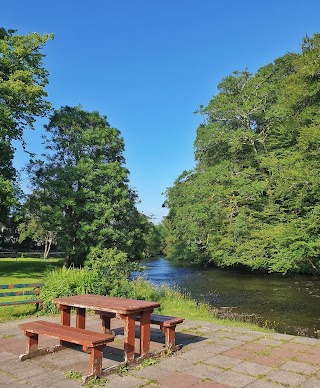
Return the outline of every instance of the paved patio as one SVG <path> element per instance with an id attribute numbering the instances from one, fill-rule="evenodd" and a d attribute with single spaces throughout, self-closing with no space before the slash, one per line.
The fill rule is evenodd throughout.
<path id="1" fill-rule="evenodd" d="M 120 388 L 162 388 L 228 388 L 232 387 L 265 388 L 320 388 L 320 340 L 316 339 L 273 333 L 262 333 L 241 328 L 188 320 L 177 326 L 177 343 L 182 345 L 182 349 L 172 355 L 147 361 L 141 365 L 127 370 L 123 366 L 117 372 L 106 377 L 105 387 Z M 88 374 L 89 354 L 83 353 L 78 347 L 20 362 L 17 357 L 25 351 L 25 337 L 18 327 L 19 323 L 31 321 L 36 318 L 29 318 L 19 321 L 9 322 L 0 324 L 0 387 L 18 387 L 22 386 L 37 387 L 80 387 L 83 382 L 65 377 L 72 372 L 78 372 L 84 375 Z M 103 368 L 122 364 L 123 331 L 120 320 L 112 319 L 112 326 L 117 334 L 115 342 L 110 344 L 104 351 Z M 152 329 L 151 352 L 163 349 L 164 335 L 155 325 Z M 100 331 L 100 319 L 94 315 L 87 317 L 87 329 Z M 56 340 L 39 336 L 40 347 L 56 344 Z M 43 318 L 53 322 L 59 322 L 59 316 Z"/>

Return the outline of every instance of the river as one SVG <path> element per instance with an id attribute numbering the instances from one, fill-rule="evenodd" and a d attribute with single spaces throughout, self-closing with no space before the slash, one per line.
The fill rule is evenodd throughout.
<path id="1" fill-rule="evenodd" d="M 320 278 L 315 276 L 270 274 L 251 272 L 241 270 L 194 266 L 188 266 L 167 260 L 163 256 L 140 262 L 140 265 L 146 267 L 145 274 L 147 280 L 158 286 L 164 284 L 175 287 L 189 294 L 193 298 L 199 301 L 204 301 L 217 308 L 232 308 L 230 309 L 222 309 L 244 317 L 251 316 L 253 321 L 274 328 L 277 332 L 315 337 L 320 337 Z"/>

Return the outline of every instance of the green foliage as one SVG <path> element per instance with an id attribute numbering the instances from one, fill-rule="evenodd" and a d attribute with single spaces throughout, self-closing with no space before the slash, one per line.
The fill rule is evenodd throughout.
<path id="1" fill-rule="evenodd" d="M 96 274 L 88 268 L 68 268 L 64 267 L 62 268 L 49 270 L 44 278 L 45 285 L 42 289 L 39 297 L 45 301 L 45 312 L 57 313 L 56 305 L 52 303 L 52 298 L 58 297 L 78 295 L 88 293 L 99 294 L 99 286 L 96 282 Z"/>
<path id="2" fill-rule="evenodd" d="M 41 220 L 47 219 L 48 226 L 46 229 L 55 232 L 58 246 L 68 254 L 68 264 L 82 265 L 91 249 L 95 247 L 102 249 L 116 247 L 127 254 L 130 259 L 137 259 L 143 256 L 145 245 L 144 234 L 147 227 L 144 216 L 139 213 L 136 207 L 137 195 L 128 185 L 128 171 L 124 166 L 124 143 L 118 130 L 111 127 L 104 116 L 100 116 L 97 112 L 87 112 L 78 107 L 63 107 L 52 114 L 50 122 L 46 127 L 47 135 L 45 142 L 48 153 L 45 160 L 31 161 L 30 170 L 35 190 L 32 195 L 37 197 L 39 208 L 45 212 Z"/>
<path id="3" fill-rule="evenodd" d="M 162 253 L 164 244 L 164 239 L 162 235 L 162 230 L 160 225 L 155 225 L 151 222 L 148 220 L 146 220 L 147 225 L 146 226 L 144 236 L 145 245 L 144 256 L 146 258 L 154 257 Z"/>
<path id="4" fill-rule="evenodd" d="M 144 300 L 159 301 L 160 299 L 163 295 L 163 290 L 156 287 L 148 282 L 145 278 L 141 276 L 133 280 L 130 280 L 129 287 L 130 285 L 130 292 L 127 296 L 133 299 Z"/>
<path id="5" fill-rule="evenodd" d="M 168 257 L 196 262 L 204 262 L 222 266 L 241 266 L 279 272 L 320 272 L 320 242 L 318 225 L 320 180 L 319 172 L 320 152 L 320 115 L 319 111 L 320 81 L 320 34 L 304 38 L 301 54 L 289 53 L 258 70 L 256 74 L 251 74 L 247 71 L 236 72 L 222 80 L 218 86 L 219 92 L 201 111 L 207 118 L 198 129 L 194 146 L 197 165 L 194 170 L 182 173 L 167 192 L 166 206 L 170 209 L 165 222 L 168 232 L 165 251 Z"/>
<path id="6" fill-rule="evenodd" d="M 95 376 L 86 383 L 86 387 L 89 388 L 93 388 L 98 386 L 102 387 L 105 386 L 106 383 L 108 383 L 108 379 L 101 377 Z"/>
<path id="7" fill-rule="evenodd" d="M 51 245 L 55 240 L 57 234 L 53 229 L 51 221 L 53 217 L 53 209 L 48 202 L 44 203 L 43 199 L 45 194 L 34 191 L 28 198 L 26 202 L 21 207 L 20 214 L 15 217 L 20 220 L 18 227 L 19 235 L 19 241 L 20 243 L 29 237 L 39 245 L 44 245 L 44 258 L 47 258 L 50 251 Z"/>
<path id="8" fill-rule="evenodd" d="M 149 296 L 152 301 L 154 296 L 158 297 L 154 289 L 141 279 L 134 282 L 130 281 L 130 276 L 132 272 L 138 270 L 138 263 L 129 261 L 126 254 L 116 249 L 103 249 L 95 248 L 90 252 L 83 268 L 75 268 L 73 267 L 49 270 L 46 274 L 44 281 L 45 285 L 41 292 L 41 298 L 45 301 L 46 311 L 55 312 L 57 308 L 51 302 L 53 298 L 57 297 L 77 295 L 88 293 L 99 295 L 105 295 L 125 297 L 140 299 L 147 299 Z"/>
<path id="9" fill-rule="evenodd" d="M 50 109 L 50 104 L 44 99 L 47 95 L 45 88 L 48 82 L 48 73 L 43 66 L 43 54 L 41 54 L 41 50 L 48 40 L 53 39 L 53 34 L 48 34 L 40 35 L 36 33 L 24 35 L 16 35 L 14 30 L 6 30 L 0 27 L 0 222 L 7 223 L 11 207 L 16 203 L 15 182 L 16 172 L 12 165 L 14 153 L 13 140 L 18 140 L 25 146 L 23 138 L 23 133 L 25 129 L 33 129 L 34 123 L 37 117 L 44 117 Z"/>
<path id="10" fill-rule="evenodd" d="M 47 95 L 44 89 L 48 82 L 48 73 L 43 67 L 43 59 L 44 55 L 39 53 L 47 41 L 54 38 L 52 34 L 45 34 L 42 36 L 36 33 L 28 34 L 24 36 L 20 35 L 15 35 L 15 30 L 7 30 L 0 28 L 0 101 L 0 117 L 1 139 L 6 140 L 18 139 L 22 141 L 22 135 L 25 128 L 32 128 L 35 121 L 35 116 L 43 116 L 47 113 L 50 106 L 44 99 Z"/>
<path id="11" fill-rule="evenodd" d="M 66 372 L 65 373 L 65 377 L 72 380 L 81 380 L 82 376 L 83 375 L 79 372 L 73 371 L 68 371 Z"/>
<path id="12" fill-rule="evenodd" d="M 84 269 L 87 269 L 93 273 L 95 277 L 95 282 L 97 289 L 96 293 L 103 295 L 120 296 L 130 296 L 130 285 L 129 280 L 131 273 L 138 270 L 138 264 L 135 262 L 129 261 L 126 254 L 120 251 L 115 248 L 111 249 L 105 249 L 95 248 L 89 253 L 87 261 L 86 259 Z"/>
<path id="13" fill-rule="evenodd" d="M 116 373 L 121 376 L 126 375 L 128 374 L 129 370 L 129 365 L 125 364 L 122 365 L 121 365 L 116 369 Z"/>
<path id="14" fill-rule="evenodd" d="M 159 361 L 158 359 L 151 357 L 150 358 L 144 359 L 142 361 L 140 365 L 141 368 L 143 368 L 153 365 L 157 364 Z"/>

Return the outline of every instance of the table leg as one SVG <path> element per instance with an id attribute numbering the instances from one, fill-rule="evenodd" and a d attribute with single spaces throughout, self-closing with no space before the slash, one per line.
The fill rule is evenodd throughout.
<path id="1" fill-rule="evenodd" d="M 71 308 L 72 307 L 68 306 L 61 305 L 59 306 L 60 310 L 60 314 L 61 324 L 64 325 L 70 326 L 71 320 L 71 316 L 70 312 Z"/>
<path id="2" fill-rule="evenodd" d="M 81 329 L 85 329 L 85 326 L 86 312 L 85 308 L 76 307 L 76 327 Z"/>
<path id="3" fill-rule="evenodd" d="M 153 310 L 146 310 L 141 313 L 140 320 L 140 357 L 144 356 L 149 353 L 150 343 L 150 315 Z"/>
<path id="4" fill-rule="evenodd" d="M 71 316 L 70 312 L 72 307 L 68 306 L 61 305 L 59 306 L 60 310 L 60 316 L 61 324 L 63 325 L 70 326 L 71 322 Z M 68 346 L 68 344 L 66 341 L 60 340 L 60 345 L 63 346 Z"/>
<path id="5" fill-rule="evenodd" d="M 135 314 L 131 314 L 125 315 L 124 314 L 120 317 L 124 319 L 124 361 L 126 362 L 130 362 L 134 360 L 135 335 Z"/>

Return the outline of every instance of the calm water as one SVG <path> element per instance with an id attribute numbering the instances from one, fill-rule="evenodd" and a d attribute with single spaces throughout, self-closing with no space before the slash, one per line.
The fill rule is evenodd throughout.
<path id="1" fill-rule="evenodd" d="M 235 313 L 254 315 L 259 322 L 267 322 L 279 332 L 312 336 L 318 337 L 317 330 L 320 334 L 320 277 L 299 275 L 285 276 L 274 274 L 260 274 L 249 272 L 243 272 L 239 270 L 222 269 L 194 266 L 184 266 L 183 264 L 170 262 L 163 257 L 157 257 L 140 263 L 146 267 L 145 274 L 148 280 L 157 285 L 166 284 L 173 286 L 177 286 L 184 291 L 188 292 L 195 299 L 208 302 L 215 307 L 234 307 Z"/>

